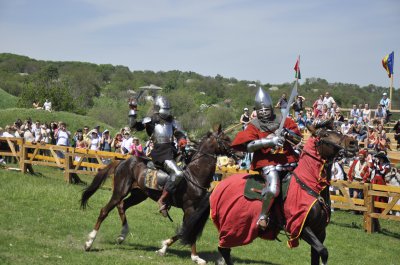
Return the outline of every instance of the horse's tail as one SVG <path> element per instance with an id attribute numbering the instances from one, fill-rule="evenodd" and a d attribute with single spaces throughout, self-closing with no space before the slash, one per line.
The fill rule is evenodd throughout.
<path id="1" fill-rule="evenodd" d="M 184 221 L 179 234 L 181 243 L 185 245 L 190 245 L 194 244 L 201 235 L 206 223 L 209 218 L 210 210 L 210 205 L 209 198 L 211 193 L 207 193 L 202 199 L 198 205 L 195 211 Z"/>
<path id="2" fill-rule="evenodd" d="M 85 209 L 88 203 L 89 198 L 94 194 L 105 181 L 109 175 L 114 173 L 115 169 L 120 163 L 122 161 L 116 160 L 104 168 L 100 170 L 99 171 L 94 178 L 91 184 L 83 191 L 81 199 L 81 209 Z"/>

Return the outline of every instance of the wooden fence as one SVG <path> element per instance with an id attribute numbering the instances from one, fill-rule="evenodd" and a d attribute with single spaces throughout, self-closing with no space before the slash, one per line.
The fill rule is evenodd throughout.
<path id="1" fill-rule="evenodd" d="M 20 170 L 25 174 L 29 171 L 33 171 L 32 165 L 40 165 L 60 168 L 64 170 L 64 179 L 70 184 L 78 174 L 89 175 L 95 175 L 98 169 L 115 160 L 126 160 L 131 155 L 125 155 L 113 152 L 98 151 L 83 149 L 79 149 L 71 147 L 59 146 L 44 144 L 39 144 L 25 143 L 24 139 L 18 138 L 8 138 L 0 137 L 0 142 L 7 143 L 7 149 L 0 151 L 0 155 L 15 157 L 18 161 Z"/>

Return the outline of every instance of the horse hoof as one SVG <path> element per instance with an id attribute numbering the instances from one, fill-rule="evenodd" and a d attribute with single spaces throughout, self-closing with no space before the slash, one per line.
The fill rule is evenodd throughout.
<path id="1" fill-rule="evenodd" d="M 161 250 L 157 250 L 156 253 L 160 256 L 165 256 L 166 252 Z"/>
<path id="2" fill-rule="evenodd" d="M 124 242 L 125 238 L 123 236 L 119 236 L 119 238 L 118 236 L 116 240 L 117 244 L 122 244 Z"/>
<path id="3" fill-rule="evenodd" d="M 207 263 L 206 261 L 202 259 L 197 255 L 196 256 L 192 255 L 191 257 L 192 261 L 196 263 L 197 264 L 201 265 L 205 265 Z"/>
<path id="4" fill-rule="evenodd" d="M 89 251 L 91 248 L 91 244 L 85 243 L 84 248 L 85 251 Z"/>

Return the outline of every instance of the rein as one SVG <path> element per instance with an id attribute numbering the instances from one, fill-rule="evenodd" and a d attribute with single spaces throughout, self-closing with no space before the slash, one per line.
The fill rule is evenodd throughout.
<path id="1" fill-rule="evenodd" d="M 208 191 L 208 187 L 203 187 L 203 186 L 199 184 L 198 180 L 194 177 L 189 168 L 185 168 L 187 169 L 183 172 L 185 173 L 184 175 L 185 179 L 201 190 Z M 196 151 L 196 155 L 198 152 L 200 155 L 194 159 L 192 159 L 190 163 L 199 159 L 203 156 L 208 156 L 214 159 L 217 159 L 217 155 L 215 153 L 211 153 L 205 152 L 194 148 L 192 149 Z M 223 144 L 222 144 L 220 139 L 219 138 L 220 134 L 219 134 L 215 137 L 219 148 L 221 148 L 222 145 L 224 150 L 224 151 L 230 154 L 230 149 L 226 148 L 227 147 Z"/>

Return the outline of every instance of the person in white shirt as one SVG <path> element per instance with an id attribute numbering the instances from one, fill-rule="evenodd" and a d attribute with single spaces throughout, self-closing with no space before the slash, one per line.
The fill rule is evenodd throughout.
<path id="1" fill-rule="evenodd" d="M 122 142 L 121 149 L 121 153 L 123 154 L 127 154 L 131 152 L 131 147 L 133 142 L 133 138 L 130 135 L 129 131 L 125 131 L 124 136 L 124 138 Z"/>
<path id="2" fill-rule="evenodd" d="M 44 104 L 43 105 L 44 110 L 51 112 L 52 110 L 52 103 L 46 99 Z"/>
<path id="3" fill-rule="evenodd" d="M 327 92 L 326 91 L 325 96 L 323 100 L 323 104 L 326 104 L 329 110 L 330 109 L 332 108 L 332 104 L 335 103 L 336 103 L 334 99 L 332 99 L 334 98 L 330 96 L 329 92 Z"/>

